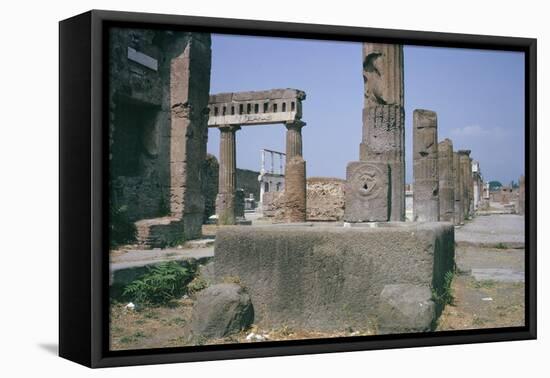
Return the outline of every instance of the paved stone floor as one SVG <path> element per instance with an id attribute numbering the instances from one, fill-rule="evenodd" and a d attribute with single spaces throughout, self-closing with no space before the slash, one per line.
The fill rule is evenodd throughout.
<path id="1" fill-rule="evenodd" d="M 134 249 L 120 250 L 111 253 L 110 262 L 110 267 L 112 272 L 124 269 L 135 268 L 162 262 L 167 261 L 174 261 L 192 259 L 200 259 L 214 256 L 214 245 L 206 245 L 204 246 L 192 246 L 187 248 L 149 249 L 151 250 Z"/>
<path id="2" fill-rule="evenodd" d="M 513 247 L 511 248 L 523 247 L 525 239 L 524 232 L 524 217 L 520 215 L 510 214 L 494 214 L 490 215 L 476 216 L 473 220 L 467 221 L 465 225 L 455 229 L 455 241 L 460 244 L 467 244 L 477 246 L 484 246 Z"/>

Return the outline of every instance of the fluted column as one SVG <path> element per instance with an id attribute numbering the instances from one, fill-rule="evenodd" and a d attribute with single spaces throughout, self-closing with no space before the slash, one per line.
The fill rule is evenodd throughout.
<path id="1" fill-rule="evenodd" d="M 286 136 L 286 158 L 287 160 L 291 159 L 296 156 L 302 156 L 302 134 L 301 129 L 307 124 L 302 121 L 295 121 L 293 122 L 286 122 L 285 124 L 287 129 Z"/>
<path id="2" fill-rule="evenodd" d="M 223 225 L 230 225 L 236 223 L 235 210 L 236 174 L 236 131 L 240 129 L 240 125 L 229 125 L 219 127 L 221 135 L 220 136 L 219 185 L 216 203 L 216 212 L 218 216 L 218 224 Z"/>
<path id="3" fill-rule="evenodd" d="M 302 155 L 302 135 L 301 130 L 307 123 L 300 121 L 286 122 L 287 133 L 286 134 L 286 154 L 285 177 L 284 202 L 284 217 L 287 222 L 302 222 L 306 221 L 306 163 Z"/>

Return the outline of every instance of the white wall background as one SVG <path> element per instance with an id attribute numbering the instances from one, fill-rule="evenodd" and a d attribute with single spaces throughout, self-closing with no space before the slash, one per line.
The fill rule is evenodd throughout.
<path id="1" fill-rule="evenodd" d="M 540 215 L 550 215 L 550 197 L 539 196 L 539 341 L 532 341 L 347 353 L 124 368 L 91 371 L 55 356 L 57 340 L 58 154 L 58 21 L 93 8 L 104 9 L 302 22 L 419 30 L 532 37 L 538 38 L 538 102 L 539 168 L 549 164 L 550 152 L 545 146 L 550 142 L 548 123 L 550 51 L 549 13 L 542 1 L 478 1 L 464 0 L 451 2 L 413 0 L 373 1 L 341 0 L 327 3 L 290 0 L 264 1 L 253 0 L 163 1 L 78 1 L 66 2 L 9 0 L 2 3 L 0 29 L 0 93 L 1 98 L 0 137 L 0 262 L 0 375 L 6 377 L 53 375 L 60 377 L 100 376 L 107 377 L 121 376 L 142 377 L 160 376 L 195 377 L 243 377 L 254 376 L 277 377 L 312 376 L 327 377 L 356 376 L 447 377 L 484 376 L 517 377 L 529 373 L 539 376 L 549 372 L 548 353 L 550 347 L 548 318 L 549 259 L 546 255 L 550 246 L 549 238 L 542 235 L 550 222 Z M 539 194 L 545 194 L 550 186 L 549 175 L 539 169 Z"/>

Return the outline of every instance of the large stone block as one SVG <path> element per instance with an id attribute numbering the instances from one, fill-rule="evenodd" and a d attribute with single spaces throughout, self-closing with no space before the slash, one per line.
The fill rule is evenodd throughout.
<path id="1" fill-rule="evenodd" d="M 347 179 L 345 187 L 345 201 L 344 220 L 348 222 L 388 221 L 390 217 L 391 207 L 391 202 L 389 188 L 389 169 L 387 163 L 377 162 L 361 162 L 350 162 L 347 167 Z"/>
<path id="2" fill-rule="evenodd" d="M 443 289 L 445 273 L 454 268 L 454 228 L 452 224 L 443 222 L 421 223 L 390 222 L 377 224 L 355 224 L 350 227 L 339 225 L 304 224 L 239 227 L 229 227 L 218 231 L 215 247 L 215 273 L 218 280 L 228 277 L 238 277 L 250 294 L 255 312 L 255 323 L 263 327 L 276 327 L 287 326 L 315 330 L 342 330 L 348 327 L 359 329 L 378 327 L 381 295 L 387 285 L 407 285 L 429 287 L 439 290 Z"/>
<path id="3" fill-rule="evenodd" d="M 380 296 L 380 301 L 378 317 L 378 333 L 382 334 L 387 333 L 423 332 L 430 331 L 434 326 L 434 321 L 436 313 L 436 308 L 435 304 L 432 300 L 432 294 L 429 285 L 392 284 L 384 287 Z"/>
<path id="4" fill-rule="evenodd" d="M 193 338 L 207 337 L 208 338 L 218 338 L 242 331 L 247 328 L 252 324 L 254 317 L 254 311 L 249 296 L 243 288 L 236 284 L 229 284 L 228 283 L 211 286 L 199 293 L 195 304 L 193 308 L 192 318 L 189 327 L 189 331 Z"/>

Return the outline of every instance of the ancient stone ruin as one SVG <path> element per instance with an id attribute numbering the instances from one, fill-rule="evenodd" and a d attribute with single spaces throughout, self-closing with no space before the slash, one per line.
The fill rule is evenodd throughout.
<path id="1" fill-rule="evenodd" d="M 413 220 L 422 222 L 431 221 L 439 221 L 440 212 L 439 205 L 439 184 L 438 161 L 437 122 L 437 117 L 435 112 L 427 110 L 417 109 L 413 115 L 413 167 L 414 181 L 413 204 Z"/>
<path id="2" fill-rule="evenodd" d="M 306 212 L 306 164 L 302 154 L 302 135 L 301 130 L 306 124 L 301 120 L 302 114 L 302 102 L 305 98 L 305 92 L 294 89 L 272 89 L 274 90 L 216 94 L 210 96 L 208 126 L 218 128 L 221 133 L 220 143 L 219 182 L 219 189 L 216 204 L 216 211 L 218 215 L 218 225 L 231 225 L 236 223 L 235 209 L 236 203 L 235 199 L 236 183 L 236 132 L 244 126 L 284 123 L 287 129 L 286 142 L 285 188 L 284 192 L 285 220 L 289 222 L 305 222 Z"/>
<path id="3" fill-rule="evenodd" d="M 132 227 L 113 223 L 121 218 L 130 225 L 135 221 L 135 235 L 128 235 L 128 241 L 135 237 L 142 245 L 163 246 L 178 240 L 200 238 L 204 209 L 204 199 L 201 183 L 201 168 L 206 154 L 208 95 L 210 83 L 211 45 L 210 34 L 115 28 L 111 30 L 110 47 L 111 64 L 109 68 L 110 84 L 109 88 L 110 184 L 111 228 L 116 229 Z"/>
<path id="4" fill-rule="evenodd" d="M 471 170 L 471 165 L 470 150 L 459 150 L 458 153 L 459 157 L 459 161 L 461 172 L 462 181 L 461 190 L 461 199 L 464 219 L 468 219 L 472 216 L 471 207 L 472 190 L 471 187 L 472 183 Z"/>
<path id="5" fill-rule="evenodd" d="M 403 46 L 399 45 L 363 43 L 363 76 L 365 88 L 363 115 L 363 137 L 360 146 L 360 160 L 349 164 L 347 169 L 346 206 L 344 218 L 349 222 L 374 221 L 405 221 L 405 213 L 404 108 Z"/>
<path id="6" fill-rule="evenodd" d="M 454 199 L 455 225 L 459 225 L 464 223 L 464 217 L 463 196 L 463 171 L 461 167 L 460 161 L 460 157 L 458 152 L 453 152 L 453 164 L 454 186 Z"/>
<path id="7" fill-rule="evenodd" d="M 439 184 L 439 217 L 440 221 L 451 222 L 455 222 L 455 194 L 454 190 L 455 184 L 453 165 L 454 160 L 453 151 L 453 142 L 449 139 L 445 139 L 438 144 L 438 162 Z"/>
<path id="8" fill-rule="evenodd" d="M 359 160 L 350 162 L 346 168 L 346 180 L 327 178 L 307 178 L 302 148 L 302 104 L 306 93 L 296 89 L 278 89 L 209 95 L 211 51 L 209 34 L 132 30 L 115 30 L 111 53 L 115 58 L 110 68 L 113 83 L 110 87 L 111 199 L 115 210 L 126 206 L 126 216 L 135 225 L 137 241 L 144 246 L 163 247 L 201 237 L 201 226 L 215 210 L 219 227 L 216 238 L 213 276 L 218 283 L 231 276 L 247 288 L 245 294 L 238 286 L 225 289 L 236 302 L 246 295 L 246 323 L 272 327 L 293 326 L 308 329 L 339 330 L 345 327 L 366 327 L 374 324 L 379 333 L 429 331 L 442 310 L 432 294 L 445 289 L 445 275 L 454 268 L 454 225 L 460 225 L 473 215 L 479 204 L 483 182 L 478 164 L 473 164 L 469 150 L 454 151 L 452 140 L 438 141 L 437 116 L 433 111 L 417 109 L 413 115 L 413 222 L 405 222 L 405 133 L 403 49 L 402 45 L 363 43 L 363 61 L 364 99 Z M 281 191 L 263 190 L 258 196 L 264 208 L 264 216 L 282 224 L 238 226 L 244 215 L 244 193 L 239 187 L 237 163 L 237 135 L 247 127 L 284 124 L 286 128 L 286 150 L 281 154 Z M 219 161 L 206 155 L 208 127 L 220 131 Z M 524 208 L 525 184 L 521 178 L 518 211 Z M 207 299 L 197 306 L 207 312 L 210 305 Z"/>
<path id="9" fill-rule="evenodd" d="M 415 112 L 415 185 L 417 217 L 424 222 L 405 222 L 403 77 L 403 46 L 365 43 L 363 49 L 363 66 L 365 85 L 365 100 L 363 114 L 363 137 L 360 147 L 360 160 L 347 164 L 344 206 L 344 223 L 292 224 L 225 228 L 217 233 L 215 270 L 217 278 L 237 276 L 249 289 L 255 312 L 255 322 L 264 327 L 294 326 L 303 329 L 337 330 L 347 326 L 358 327 L 375 324 L 380 333 L 426 331 L 431 329 L 441 309 L 432 299 L 432 290 L 443 291 L 445 273 L 452 271 L 454 264 L 454 229 L 451 223 L 439 223 L 439 186 L 437 145 L 437 122 L 434 112 L 420 111 Z M 301 164 L 297 164 L 295 178 L 288 164 L 300 152 L 298 131 L 291 128 L 287 135 L 287 167 L 285 191 L 300 179 L 293 193 L 303 190 Z M 300 216 L 289 218 L 296 221 L 305 220 L 306 208 L 300 208 Z M 451 204 L 454 208 L 454 188 L 451 188 L 453 196 Z"/>

